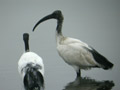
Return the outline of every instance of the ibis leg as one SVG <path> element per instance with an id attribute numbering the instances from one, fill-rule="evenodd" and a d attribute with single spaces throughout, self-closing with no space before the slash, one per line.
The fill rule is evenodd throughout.
<path id="1" fill-rule="evenodd" d="M 79 69 L 77 73 L 77 77 L 81 77 L 81 70 Z"/>

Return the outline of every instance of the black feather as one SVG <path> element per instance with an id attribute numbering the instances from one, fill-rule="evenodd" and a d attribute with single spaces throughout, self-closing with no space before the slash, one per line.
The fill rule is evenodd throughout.
<path id="1" fill-rule="evenodd" d="M 111 69 L 113 66 L 113 64 L 106 59 L 108 58 L 106 58 L 102 55 L 96 51 L 96 50 L 91 47 L 90 46 L 91 49 L 84 47 L 86 49 L 90 52 L 91 52 L 91 53 L 98 64 L 99 63 L 102 67 L 103 69 L 108 70 L 106 69 Z"/>
<path id="2" fill-rule="evenodd" d="M 38 66 L 36 67 L 34 67 L 30 64 L 29 63 L 26 67 L 26 72 L 23 83 L 24 83 L 25 90 L 40 90 L 40 88 L 44 86 L 44 80 L 42 75 L 38 70 Z"/>

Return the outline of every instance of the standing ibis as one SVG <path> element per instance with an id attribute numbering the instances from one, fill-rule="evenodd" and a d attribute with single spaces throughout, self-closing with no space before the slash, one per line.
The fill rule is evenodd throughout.
<path id="1" fill-rule="evenodd" d="M 44 66 L 42 58 L 35 53 L 34 52 L 30 52 L 29 47 L 29 35 L 28 33 L 24 33 L 23 36 L 23 38 L 25 46 L 25 53 L 23 53 L 23 54 L 20 58 L 18 62 L 18 70 L 22 78 L 25 90 L 43 90 L 44 88 Z"/>
<path id="2" fill-rule="evenodd" d="M 81 71 L 80 71 L 81 69 L 88 70 L 88 69 L 97 67 L 98 68 L 102 68 L 106 70 L 111 69 L 113 66 L 113 64 L 107 60 L 104 56 L 99 53 L 93 48 L 87 44 L 77 39 L 63 36 L 62 31 L 62 26 L 64 17 L 63 16 L 61 11 L 59 10 L 54 11 L 52 14 L 46 16 L 37 22 L 33 29 L 33 32 L 37 26 L 44 21 L 48 20 L 49 19 L 55 19 L 57 20 L 56 35 L 57 50 L 59 54 L 63 59 L 63 60 L 74 68 L 76 72 L 78 77 L 81 75 Z"/>

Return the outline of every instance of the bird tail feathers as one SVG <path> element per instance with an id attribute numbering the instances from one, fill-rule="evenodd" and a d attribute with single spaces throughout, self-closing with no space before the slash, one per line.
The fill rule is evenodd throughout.
<path id="1" fill-rule="evenodd" d="M 26 72 L 23 83 L 24 83 L 25 90 L 42 90 L 40 89 L 44 87 L 44 80 L 42 74 L 37 70 L 38 69 L 29 65 L 26 70 Z"/>

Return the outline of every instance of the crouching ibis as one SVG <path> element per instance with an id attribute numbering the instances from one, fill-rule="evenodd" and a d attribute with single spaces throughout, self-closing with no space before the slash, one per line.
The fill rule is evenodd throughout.
<path id="1" fill-rule="evenodd" d="M 23 36 L 23 38 L 25 46 L 25 53 L 23 53 L 23 54 L 20 58 L 18 62 L 18 70 L 22 78 L 25 90 L 43 90 L 44 88 L 44 66 L 42 58 L 35 53 L 30 51 L 29 48 L 29 42 L 28 44 L 29 39 L 29 35 L 28 33 L 24 33 Z"/>

